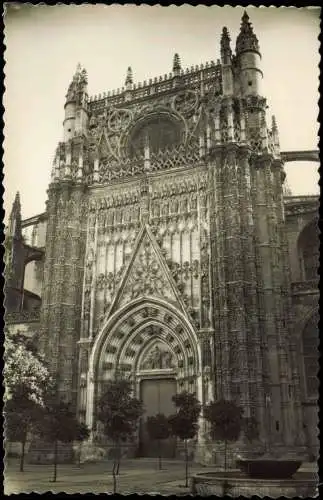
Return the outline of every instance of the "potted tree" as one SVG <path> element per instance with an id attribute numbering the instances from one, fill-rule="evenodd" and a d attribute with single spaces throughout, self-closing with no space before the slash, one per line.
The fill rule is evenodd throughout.
<path id="1" fill-rule="evenodd" d="M 117 480 L 116 478 L 119 473 L 121 456 L 121 443 L 126 441 L 132 437 L 135 433 L 138 421 L 143 412 L 142 402 L 133 397 L 131 383 L 127 380 L 121 378 L 109 381 L 104 392 L 100 398 L 98 404 L 98 412 L 97 417 L 103 424 L 103 429 L 105 434 L 113 443 L 115 452 L 114 456 L 112 472 L 113 480 L 113 492 L 115 495 L 117 488 Z"/>
<path id="2" fill-rule="evenodd" d="M 170 433 L 170 429 L 169 422 L 167 418 L 164 414 L 158 414 L 155 416 L 151 416 L 147 418 L 147 430 L 150 438 L 157 441 L 158 451 L 158 467 L 160 471 L 162 468 L 162 461 L 161 442 L 169 437 Z"/>
<path id="3" fill-rule="evenodd" d="M 222 399 L 216 402 L 211 402 L 204 408 L 204 415 L 206 420 L 210 422 L 211 426 L 210 434 L 212 439 L 224 442 L 224 470 L 227 471 L 227 448 L 228 442 L 232 442 L 237 441 L 240 435 L 242 427 L 242 418 L 243 410 L 233 402 Z"/>
<path id="4" fill-rule="evenodd" d="M 71 443 L 78 438 L 78 422 L 75 415 L 70 406 L 70 404 L 60 400 L 53 396 L 47 400 L 45 407 L 43 418 L 40 424 L 39 432 L 46 441 L 52 443 L 53 447 L 53 461 L 54 469 L 52 482 L 57 482 L 57 467 L 59 460 L 59 443 Z"/>
<path id="5" fill-rule="evenodd" d="M 198 431 L 198 420 L 201 410 L 201 406 L 195 395 L 185 391 L 172 397 L 177 411 L 177 412 L 169 417 L 169 423 L 172 434 L 184 442 L 185 457 L 185 487 L 188 487 L 188 439 L 193 439 L 196 435 Z"/>

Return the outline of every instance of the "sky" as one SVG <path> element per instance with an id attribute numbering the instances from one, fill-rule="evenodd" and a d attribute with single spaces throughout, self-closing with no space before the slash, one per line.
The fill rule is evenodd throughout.
<path id="1" fill-rule="evenodd" d="M 13 3 L 4 16 L 6 53 L 4 106 L 5 110 L 4 175 L 4 207 L 8 216 L 16 191 L 20 192 L 23 219 L 44 211 L 53 157 L 58 142 L 62 140 L 65 94 L 79 61 L 87 70 L 89 96 L 123 87 L 128 65 L 132 67 L 135 83 L 171 72 L 174 52 L 179 53 L 183 68 L 219 58 L 222 26 L 228 26 L 234 48 L 244 8 L 237 7 L 176 6 L 92 5 L 22 5 L 15 7 Z M 281 150 L 317 149 L 318 136 L 319 28 L 320 8 L 305 8 L 283 7 L 261 8 L 249 7 L 247 11 L 259 40 L 262 56 L 263 90 L 269 106 L 269 117 L 275 114 L 279 130 Z M 317 163 L 298 162 L 286 164 L 287 181 L 294 195 L 319 193 Z"/>

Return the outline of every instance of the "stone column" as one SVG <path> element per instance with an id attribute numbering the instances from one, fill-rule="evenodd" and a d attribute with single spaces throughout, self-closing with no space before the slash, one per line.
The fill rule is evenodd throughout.
<path id="1" fill-rule="evenodd" d="M 223 158 L 222 146 L 216 146 L 213 151 L 212 157 L 209 166 L 209 171 L 211 188 L 210 197 L 210 223 L 211 259 L 212 272 L 211 285 L 211 291 L 213 299 L 214 329 L 215 367 L 215 382 L 216 392 L 219 398 L 225 397 L 230 398 L 229 370 L 228 347 L 228 314 L 227 299 L 225 285 L 225 254 L 224 250 L 225 212 L 223 193 L 223 186 L 226 181 L 223 177 L 223 168 L 222 164 Z"/>
<path id="2" fill-rule="evenodd" d="M 281 161 L 274 161 L 273 168 L 273 177 L 277 216 L 277 235 L 279 242 L 279 255 L 280 265 L 279 269 L 280 291 L 280 299 L 278 303 L 281 322 L 280 322 L 282 342 L 281 347 L 282 354 L 286 375 L 284 391 L 284 404 L 283 409 L 285 425 L 290 430 L 283 434 L 286 438 L 286 444 L 294 447 L 303 448 L 305 441 L 301 401 L 300 384 L 299 363 L 293 328 L 292 308 L 290 292 L 291 288 L 288 246 L 284 212 L 284 205 L 282 184 L 283 180 L 283 167 Z"/>
<path id="3" fill-rule="evenodd" d="M 252 204 L 252 191 L 250 166 L 251 150 L 246 146 L 239 149 L 239 170 L 238 175 L 239 191 L 240 221 L 240 230 L 242 237 L 243 272 L 244 290 L 244 299 L 246 334 L 246 343 L 248 363 L 248 377 L 249 395 L 250 415 L 256 418 L 260 427 L 260 440 L 264 441 L 266 433 L 264 428 L 265 416 L 263 377 L 263 369 L 259 319 L 258 318 L 257 279 L 255 257 L 255 237 L 257 236 L 255 232 L 255 216 Z"/>
<path id="4" fill-rule="evenodd" d="M 49 266 L 51 272 L 47 274 L 47 282 L 45 282 L 50 291 L 44 298 L 43 326 L 43 334 L 46 339 L 46 349 L 45 353 L 49 361 L 50 372 L 57 382 L 59 391 L 63 389 L 64 383 L 61 374 L 61 369 L 64 362 L 64 356 L 61 355 L 60 343 L 62 342 L 61 335 L 61 325 L 64 321 L 64 301 L 65 295 L 64 291 L 66 239 L 66 233 L 69 198 L 69 183 L 65 182 L 60 184 L 57 195 L 57 211 L 49 216 L 53 218 L 52 225 L 56 225 L 55 237 L 55 241 L 53 245 L 52 262 Z M 48 238 L 51 238 L 47 230 Z M 47 262 L 44 266 L 47 267 Z"/>
<path id="5" fill-rule="evenodd" d="M 224 185 L 225 225 L 224 247 L 225 251 L 225 281 L 228 306 L 228 336 L 227 340 L 229 349 L 229 367 L 231 391 L 231 398 L 243 407 L 247 417 L 249 410 L 249 389 L 248 384 L 249 380 L 247 350 L 245 298 L 243 281 L 244 259 L 242 244 L 241 221 L 241 210 L 245 208 L 240 203 L 241 194 L 239 190 L 239 173 L 240 169 L 239 160 L 239 148 L 233 144 L 226 146 L 224 162 L 224 177 L 226 181 Z"/>
<path id="6" fill-rule="evenodd" d="M 40 336 L 41 342 L 41 350 L 44 352 L 48 352 L 50 338 L 47 332 L 49 328 L 52 305 L 52 299 L 54 290 L 51 284 L 51 277 L 53 274 L 53 270 L 55 249 L 58 244 L 58 241 L 56 232 L 58 228 L 56 215 L 59 196 L 59 186 L 56 184 L 50 184 L 48 191 L 48 199 L 46 204 L 47 216 L 46 245 L 46 252 L 45 256 L 43 280 L 42 293 L 41 324 L 42 335 Z"/>
<path id="7" fill-rule="evenodd" d="M 260 315 L 262 322 L 264 385 L 265 398 L 271 401 L 272 418 L 267 429 L 269 444 L 280 447 L 293 441 L 292 422 L 290 418 L 290 404 L 288 392 L 288 387 L 290 383 L 290 363 L 288 351 L 289 340 L 285 325 L 285 315 L 288 315 L 286 302 L 283 291 L 284 285 L 284 261 L 282 243 L 279 234 L 282 221 L 282 206 L 279 199 L 281 188 L 276 185 L 273 167 L 273 159 L 270 155 L 264 154 L 256 160 L 254 177 L 255 187 L 255 204 L 254 209 L 257 213 L 257 238 L 258 270 L 258 282 Z"/>

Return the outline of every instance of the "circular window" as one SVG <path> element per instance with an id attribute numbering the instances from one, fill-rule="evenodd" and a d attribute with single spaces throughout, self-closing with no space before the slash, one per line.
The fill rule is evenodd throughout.
<path id="1" fill-rule="evenodd" d="M 181 134 L 180 127 L 173 121 L 167 117 L 157 115 L 146 120 L 141 124 L 136 127 L 130 137 L 128 145 L 129 149 L 129 156 L 139 156 L 144 154 L 144 150 L 148 145 L 150 153 L 156 153 L 167 148 L 170 149 L 180 143 L 181 139 Z"/>

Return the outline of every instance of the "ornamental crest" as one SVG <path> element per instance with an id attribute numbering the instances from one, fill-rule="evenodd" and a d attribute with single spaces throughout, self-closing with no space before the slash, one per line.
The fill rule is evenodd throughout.
<path id="1" fill-rule="evenodd" d="M 126 289 L 120 305 L 134 299 L 144 296 L 157 296 L 169 298 L 172 297 L 172 291 L 158 260 L 156 253 L 148 238 L 145 238 L 138 252 L 131 269 L 126 283 Z"/>
<path id="2" fill-rule="evenodd" d="M 161 250 L 153 234 L 148 226 L 143 226 L 137 238 L 134 249 L 127 268 L 124 271 L 122 278 L 112 302 L 109 314 L 114 310 L 140 297 L 157 297 L 166 299 L 171 302 L 183 305 L 181 297 Z"/>

